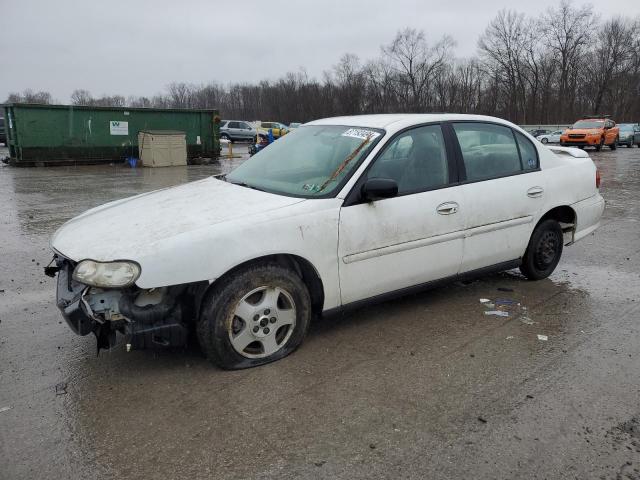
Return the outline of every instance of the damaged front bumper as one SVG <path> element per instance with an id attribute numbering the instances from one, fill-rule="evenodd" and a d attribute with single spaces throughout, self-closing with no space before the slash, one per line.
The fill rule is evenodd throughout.
<path id="1" fill-rule="evenodd" d="M 190 328 L 194 324 L 197 313 L 197 305 L 206 285 L 192 284 L 145 290 L 134 287 L 123 289 L 104 289 L 88 286 L 74 280 L 72 276 L 76 263 L 57 255 L 53 258 L 56 266 L 44 270 L 50 276 L 57 272 L 57 305 L 70 328 L 78 335 L 87 335 L 93 332 L 96 336 L 98 349 L 107 349 L 116 346 L 118 333 L 125 336 L 127 348 L 170 347 L 183 347 L 187 344 Z"/>

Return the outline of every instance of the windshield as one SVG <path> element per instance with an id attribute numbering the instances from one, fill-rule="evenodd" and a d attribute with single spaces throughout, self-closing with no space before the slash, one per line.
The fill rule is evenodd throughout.
<path id="1" fill-rule="evenodd" d="M 604 120 L 580 120 L 574 124 L 572 128 L 575 129 L 598 129 L 603 128 L 604 124 Z"/>
<path id="2" fill-rule="evenodd" d="M 382 136 L 383 131 L 367 128 L 358 128 L 342 126 L 326 126 L 303 126 L 284 136 L 256 154 L 226 176 L 227 181 L 279 194 L 311 198 L 331 195 L 367 154 Z"/>
<path id="3" fill-rule="evenodd" d="M 632 124 L 619 124 L 619 130 L 622 131 L 630 131 L 628 132 L 634 131 L 634 125 Z"/>

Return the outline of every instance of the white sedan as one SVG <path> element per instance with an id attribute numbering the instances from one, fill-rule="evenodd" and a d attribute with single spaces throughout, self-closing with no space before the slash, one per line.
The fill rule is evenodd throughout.
<path id="1" fill-rule="evenodd" d="M 528 279 L 537 280 L 550 276 L 560 259 L 564 245 L 570 245 L 597 229 L 604 206 L 596 168 L 586 152 L 577 149 L 543 146 L 516 125 L 494 117 L 442 114 L 335 117 L 305 124 L 251 158 L 229 174 L 112 202 L 84 213 L 63 225 L 52 238 L 55 266 L 46 269 L 51 276 L 58 272 L 57 304 L 74 332 L 83 335 L 95 333 L 99 349 L 116 346 L 116 331 L 125 335 L 127 348 L 184 345 L 190 330 L 194 330 L 206 355 L 216 364 L 229 369 L 251 367 L 279 359 L 294 351 L 303 341 L 312 317 L 412 292 L 449 281 L 518 267 Z"/>
<path id="2" fill-rule="evenodd" d="M 544 144 L 551 143 L 560 143 L 560 138 L 563 132 L 562 130 L 558 130 L 547 134 L 539 136 L 535 138 L 540 141 L 540 142 Z"/>

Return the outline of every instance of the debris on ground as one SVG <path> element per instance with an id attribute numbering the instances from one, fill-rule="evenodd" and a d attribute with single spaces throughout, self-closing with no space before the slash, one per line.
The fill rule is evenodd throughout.
<path id="1" fill-rule="evenodd" d="M 505 287 L 498 287 L 497 289 L 498 291 L 507 292 L 513 292 L 515 291 L 511 288 Z"/>
<path id="2" fill-rule="evenodd" d="M 546 335 L 538 334 L 537 336 L 538 340 L 542 341 L 546 341 L 548 340 L 548 336 Z"/>
<path id="3" fill-rule="evenodd" d="M 56 395 L 63 395 L 67 393 L 67 384 L 66 382 L 62 382 L 57 384 L 56 383 L 55 390 Z"/>
<path id="4" fill-rule="evenodd" d="M 510 340 L 515 338 L 514 336 L 510 335 L 511 336 L 507 336 L 506 339 L 506 340 Z"/>
<path id="5" fill-rule="evenodd" d="M 483 423 L 487 423 L 487 420 L 484 418 L 480 416 L 477 417 L 478 421 L 479 421 Z"/>
<path id="6" fill-rule="evenodd" d="M 527 316 L 526 315 L 521 317 L 521 322 L 527 325 L 532 325 L 536 323 L 537 322 L 535 322 Z"/>
<path id="7" fill-rule="evenodd" d="M 483 313 L 486 315 L 493 315 L 501 317 L 507 317 L 509 316 L 509 312 L 501 310 L 490 310 Z"/>
<path id="8" fill-rule="evenodd" d="M 10 406 L 3 406 L 5 407 L 0 407 L 0 413 L 6 412 L 7 411 L 13 408 Z"/>
<path id="9" fill-rule="evenodd" d="M 506 299 L 502 298 L 500 299 L 496 299 L 495 302 L 496 305 L 520 305 L 518 302 L 510 299 Z"/>
<path id="10" fill-rule="evenodd" d="M 480 303 L 484 304 L 490 302 L 491 300 L 486 298 L 482 298 L 478 300 L 480 301 Z"/>

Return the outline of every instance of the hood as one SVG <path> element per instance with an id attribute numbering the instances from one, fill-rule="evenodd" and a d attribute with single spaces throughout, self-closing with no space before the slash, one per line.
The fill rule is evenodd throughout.
<path id="1" fill-rule="evenodd" d="M 124 259 L 135 259 L 140 250 L 150 248 L 156 242 L 221 223 L 245 218 L 298 203 L 305 199 L 276 195 L 236 185 L 212 177 L 178 186 L 143 194 L 113 202 L 94 208 L 67 222 L 55 233 L 51 241 L 51 247 L 60 254 L 75 261 L 86 259 L 105 261 Z"/>

